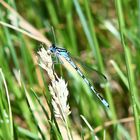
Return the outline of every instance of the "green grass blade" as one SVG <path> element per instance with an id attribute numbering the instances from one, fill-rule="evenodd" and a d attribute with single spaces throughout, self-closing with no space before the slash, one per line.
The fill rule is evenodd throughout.
<path id="1" fill-rule="evenodd" d="M 130 92 L 130 94 L 133 110 L 135 120 L 135 124 L 136 130 L 137 139 L 140 140 L 140 134 L 139 123 L 138 114 L 136 106 L 135 93 L 136 95 L 136 86 L 134 81 L 135 81 L 134 77 L 134 73 L 132 69 L 132 60 L 129 48 L 128 47 L 126 44 L 124 36 L 125 23 L 123 15 L 122 6 L 122 4 L 120 0 L 115 0 L 117 13 L 118 17 L 119 27 L 121 39 L 122 46 L 124 50 L 125 59 L 127 72 L 128 76 L 128 80 Z"/>
<path id="2" fill-rule="evenodd" d="M 95 46 L 94 46 L 91 35 L 89 30 L 88 25 L 86 21 L 86 19 L 82 11 L 78 1 L 77 0 L 73 0 L 75 7 L 81 21 L 81 23 L 83 27 L 83 29 L 86 35 L 88 41 L 90 45 L 94 55 L 96 56 Z"/>
<path id="3" fill-rule="evenodd" d="M 10 125 L 10 132 L 11 138 L 10 136 L 11 140 L 15 139 L 14 138 L 13 128 L 13 124 L 12 111 L 10 101 L 10 99 L 8 89 L 4 75 L 1 68 L 0 69 L 0 74 L 2 78 L 4 85 L 7 99 L 8 107 L 9 123 Z"/>

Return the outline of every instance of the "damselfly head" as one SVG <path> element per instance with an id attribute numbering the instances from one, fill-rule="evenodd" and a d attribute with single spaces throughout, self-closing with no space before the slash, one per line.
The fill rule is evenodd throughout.
<path id="1" fill-rule="evenodd" d="M 50 48 L 48 49 L 52 52 L 50 53 L 55 53 L 56 52 L 56 48 L 55 44 L 52 44 Z"/>

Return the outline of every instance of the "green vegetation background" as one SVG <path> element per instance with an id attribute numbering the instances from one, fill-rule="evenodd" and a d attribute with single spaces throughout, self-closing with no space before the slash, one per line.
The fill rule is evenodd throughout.
<path id="1" fill-rule="evenodd" d="M 82 139 L 94 139 L 93 135 L 97 135 L 99 139 L 116 140 L 127 139 L 125 140 L 140 139 L 140 124 L 139 119 L 140 107 L 139 96 L 140 78 L 140 43 L 139 39 L 140 35 L 140 1 L 127 0 L 123 1 L 119 0 L 112 1 L 101 0 L 103 1 L 93 0 L 39 0 L 26 0 L 22 1 L 14 0 L 5 0 L 5 2 L 15 9 L 21 16 L 45 36 L 50 42 L 54 43 L 54 37 L 50 28 L 53 26 L 57 44 L 65 48 L 74 56 L 78 56 L 82 62 L 85 62 L 107 76 L 108 82 L 104 84 L 104 88 L 101 88 L 99 83 L 91 72 L 87 73 L 89 78 L 93 79 L 97 90 L 101 91 L 102 94 L 109 103 L 110 107 L 109 109 L 104 108 L 96 98 L 91 98 L 88 87 L 80 80 L 78 80 L 72 75 L 70 71 L 66 71 L 65 68 L 61 67 L 62 73 L 58 66 L 55 67 L 58 72 L 58 75 L 63 77 L 68 82 L 69 96 L 68 101 L 70 105 L 71 114 L 69 117 L 69 126 L 71 131 L 75 131 Z M 62 139 L 60 134 L 53 119 L 53 113 L 51 105 L 51 98 L 48 88 L 49 80 L 46 73 L 40 69 L 38 73 L 39 66 L 34 63 L 37 53 L 41 46 L 42 42 L 39 42 L 18 32 L 1 25 L 0 26 L 0 111 L 0 140 L 19 139 L 47 139 L 48 135 L 53 139 Z M 41 128 L 38 126 L 39 122 L 36 122 L 36 116 L 30 109 L 27 100 L 25 92 L 28 91 L 34 107 L 34 111 L 41 111 L 40 107 L 31 89 L 34 90 L 42 103 L 46 100 L 50 108 L 52 116 L 51 121 L 41 115 L 37 118 L 42 121 L 46 127 Z M 0 0 L 0 21 L 15 25 L 18 21 L 7 8 L 2 5 Z M 93 133 L 81 118 L 81 114 L 85 117 L 96 133 Z M 19 69 L 22 81 L 22 87 L 16 77 L 18 75 Z M 8 90 L 8 96 L 7 94 L 5 85 L 3 80 L 3 76 L 5 77 Z M 8 18 L 12 15 L 12 23 Z"/>

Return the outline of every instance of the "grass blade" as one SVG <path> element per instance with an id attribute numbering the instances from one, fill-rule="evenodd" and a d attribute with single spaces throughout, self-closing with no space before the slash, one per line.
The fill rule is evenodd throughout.
<path id="1" fill-rule="evenodd" d="M 128 78 L 129 87 L 130 91 L 130 94 L 133 110 L 135 120 L 135 124 L 136 130 L 137 139 L 140 140 L 140 135 L 139 122 L 137 109 L 136 104 L 135 95 L 137 94 L 135 88 L 136 90 L 136 85 L 134 81 L 135 81 L 134 77 L 134 73 L 132 69 L 132 60 L 129 48 L 128 47 L 126 44 L 124 36 L 125 23 L 122 10 L 122 4 L 120 0 L 115 0 L 116 5 L 116 9 L 118 17 L 119 27 L 121 39 L 122 46 L 124 50 L 125 59 L 127 72 Z"/>

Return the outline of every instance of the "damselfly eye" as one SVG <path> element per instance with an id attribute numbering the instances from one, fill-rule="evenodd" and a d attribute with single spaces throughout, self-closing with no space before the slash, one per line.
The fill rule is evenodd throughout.
<path id="1" fill-rule="evenodd" d="M 55 53 L 56 49 L 55 45 L 51 44 L 53 45 L 47 50 L 50 50 L 51 53 Z"/>

